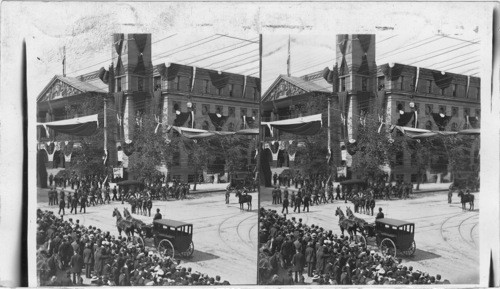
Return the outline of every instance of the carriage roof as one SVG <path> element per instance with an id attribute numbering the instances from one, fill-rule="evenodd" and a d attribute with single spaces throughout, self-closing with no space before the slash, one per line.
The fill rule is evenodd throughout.
<path id="1" fill-rule="evenodd" d="M 180 221 L 173 220 L 167 219 L 157 219 L 159 220 L 154 220 L 153 223 L 156 224 L 163 225 L 176 228 L 186 226 L 192 226 L 192 224 L 191 223 L 187 223 Z"/>
<path id="2" fill-rule="evenodd" d="M 389 225 L 399 227 L 399 226 L 410 225 L 414 225 L 414 223 L 400 220 L 387 218 L 376 219 L 376 223 L 380 223 Z"/>

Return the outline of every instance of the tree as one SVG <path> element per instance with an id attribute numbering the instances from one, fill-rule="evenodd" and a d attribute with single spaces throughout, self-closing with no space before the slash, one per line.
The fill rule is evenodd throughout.
<path id="1" fill-rule="evenodd" d="M 360 124 L 358 128 L 358 132 L 356 141 L 357 147 L 353 156 L 352 170 L 362 175 L 362 179 L 369 180 L 378 180 L 384 177 L 386 173 L 383 169 L 384 166 L 388 165 L 392 167 L 396 165 L 395 156 L 403 151 L 401 144 L 404 142 L 399 138 L 391 138 L 389 133 L 383 130 L 378 133 L 379 122 L 374 113 L 370 113 L 366 115 L 366 120 L 363 125 Z"/>
<path id="2" fill-rule="evenodd" d="M 188 156 L 188 163 L 189 167 L 193 169 L 195 177 L 195 180 L 193 190 L 196 191 L 196 189 L 199 177 L 199 173 L 207 168 L 207 164 L 214 159 L 213 155 L 209 153 L 208 145 L 208 141 L 204 139 L 197 140 L 193 140 L 185 139 L 183 148 Z"/>
<path id="3" fill-rule="evenodd" d="M 171 144 L 167 144 L 167 140 L 160 130 L 155 133 L 155 129 L 157 124 L 153 114 L 143 114 L 134 132 L 132 140 L 133 140 L 135 151 L 129 158 L 129 172 L 134 176 L 139 179 L 153 180 L 159 174 L 158 167 L 166 163 L 170 152 Z"/>

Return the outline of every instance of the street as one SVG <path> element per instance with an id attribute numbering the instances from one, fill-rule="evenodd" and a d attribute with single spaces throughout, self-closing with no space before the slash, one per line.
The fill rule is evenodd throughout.
<path id="1" fill-rule="evenodd" d="M 407 258 L 399 254 L 406 266 L 413 266 L 415 270 L 419 270 L 434 275 L 440 274 L 443 279 L 448 279 L 453 284 L 477 284 L 479 280 L 479 232 L 478 228 L 479 214 L 478 204 L 479 200 L 479 193 L 475 194 L 476 209 L 472 211 L 462 211 L 459 197 L 454 194 L 452 204 L 447 203 L 447 192 L 430 192 L 426 193 L 414 194 L 411 199 L 403 200 L 391 200 L 387 201 L 377 200 L 375 210 L 375 216 L 380 206 L 382 208 L 386 218 L 399 219 L 415 223 L 415 233 L 416 251 L 413 257 Z M 309 225 L 314 224 L 332 231 L 336 234 L 340 234 L 338 219 L 335 215 L 335 210 L 338 206 L 345 212 L 347 206 L 354 208 L 353 203 L 341 201 L 334 201 L 334 203 L 324 204 L 317 206 L 312 206 L 309 213 L 293 213 L 293 207 L 290 211 L 288 218 L 294 217 L 297 219 L 302 218 L 304 223 Z M 281 213 L 282 204 L 272 205 L 271 188 L 261 188 L 261 207 L 268 209 L 274 209 Z M 375 217 L 361 214 L 355 216 L 365 219 L 369 223 L 374 223 Z M 369 246 L 374 244 L 369 242 Z"/>
<path id="2" fill-rule="evenodd" d="M 253 207 L 251 211 L 246 211 L 241 211 L 233 193 L 230 198 L 230 204 L 225 205 L 224 192 L 192 194 L 185 200 L 163 201 L 153 201 L 152 217 L 134 214 L 133 217 L 140 219 L 147 224 L 151 224 L 154 213 L 158 207 L 164 219 L 170 219 L 193 223 L 193 240 L 195 249 L 191 259 L 181 259 L 183 267 L 191 267 L 193 271 L 197 271 L 212 276 L 220 275 L 222 280 L 226 280 L 233 284 L 255 284 L 257 276 L 256 269 L 257 251 L 258 193 L 251 193 Z M 70 209 L 66 210 L 65 218 L 80 219 L 80 223 L 85 226 L 93 225 L 118 236 L 118 232 L 112 214 L 113 209 L 117 208 L 122 212 L 124 207 L 130 208 L 129 204 L 114 201 L 109 204 L 87 207 L 87 214 L 68 214 Z M 38 189 L 38 208 L 58 213 L 57 206 L 48 206 L 46 189 Z"/>

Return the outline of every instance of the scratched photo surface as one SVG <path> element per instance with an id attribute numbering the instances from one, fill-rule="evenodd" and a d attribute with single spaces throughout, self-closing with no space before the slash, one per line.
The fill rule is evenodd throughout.
<path id="1" fill-rule="evenodd" d="M 456 36 L 441 34 L 342 34 L 326 35 L 263 35 L 262 81 L 263 85 L 261 134 L 260 243 L 259 263 L 270 265 L 264 269 L 259 268 L 259 284 L 405 285 L 426 284 L 479 284 L 479 202 L 482 189 L 479 185 L 481 108 L 481 66 L 480 40 L 476 34 Z"/>
<path id="2" fill-rule="evenodd" d="M 396 284 L 408 282 L 445 282 L 487 287 L 491 256 L 495 269 L 499 263 L 499 154 L 498 123 L 497 82 L 491 82 L 495 63 L 492 35 L 496 29 L 492 20 L 493 4 L 485 2 L 464 3 L 248 2 L 132 2 L 66 3 L 10 1 L 2 4 L 1 25 L 1 141 L 0 181 L 9 193 L 0 195 L 0 232 L 17 235 L 27 227 L 27 251 L 17 238 L 3 238 L 0 284 L 8 287 L 79 284 L 98 285 L 150 285 L 229 284 L 233 286 L 302 283 Z M 376 228 L 375 221 L 381 207 L 385 219 L 404 221 L 408 237 L 389 238 L 400 230 Z M 304 266 L 294 265 L 297 235 L 306 259 Z M 300 214 L 292 205 L 291 197 L 301 191 Z M 468 200 L 467 188 L 475 198 L 462 208 L 460 189 Z M 22 170 L 23 143 L 27 146 L 27 169 Z M 285 188 L 288 192 L 288 213 L 282 214 Z M 310 191 L 310 207 L 304 214 L 304 196 Z M 320 241 L 328 248 L 317 263 Z M 23 47 L 25 47 L 26 81 L 23 86 Z M 305 252 L 313 242 L 313 264 Z M 23 138 L 23 119 L 27 122 L 27 138 Z M 27 201 L 22 200 L 23 183 L 27 189 Z M 277 186 L 282 200 L 272 197 Z M 382 266 L 377 256 L 390 257 Z M 23 98 L 27 103 L 27 113 L 23 115 Z M 398 241 L 411 245 L 401 250 Z M 334 259 L 344 253 L 340 264 Z M 64 190 L 64 210 L 60 202 Z M 21 207 L 29 212 L 25 219 Z"/>

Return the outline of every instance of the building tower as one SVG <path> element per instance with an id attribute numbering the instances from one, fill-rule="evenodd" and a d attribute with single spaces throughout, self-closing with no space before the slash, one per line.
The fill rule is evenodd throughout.
<path id="1" fill-rule="evenodd" d="M 123 139 L 127 142 L 132 138 L 138 118 L 145 112 L 147 100 L 153 95 L 153 70 L 152 61 L 151 34 L 113 34 L 112 54 L 114 69 L 114 75 L 115 83 L 114 88 L 115 92 L 122 92 L 122 103 Z"/>
<path id="2" fill-rule="evenodd" d="M 336 54 L 339 80 L 338 81 L 338 97 L 339 105 L 342 115 L 341 117 L 344 131 L 340 135 L 345 139 L 356 139 L 357 128 L 360 118 L 372 107 L 371 104 L 376 92 L 376 77 L 377 69 L 375 59 L 375 34 L 354 34 L 350 35 L 346 34 L 337 35 L 337 43 Z"/>

